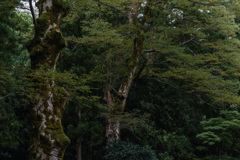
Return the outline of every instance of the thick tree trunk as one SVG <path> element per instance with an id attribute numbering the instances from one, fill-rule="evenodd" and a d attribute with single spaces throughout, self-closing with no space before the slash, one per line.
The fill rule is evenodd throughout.
<path id="1" fill-rule="evenodd" d="M 53 89 L 55 85 L 54 79 L 52 76 L 51 80 L 39 80 L 35 81 L 35 93 L 32 95 L 35 96 L 36 105 L 29 108 L 30 112 L 32 128 L 32 137 L 30 143 L 30 160 L 62 160 L 66 148 L 70 142 L 69 138 L 64 134 L 63 129 L 61 123 L 62 116 L 67 100 L 67 93 L 65 98 L 60 98 L 55 96 Z M 26 45 L 30 53 L 31 67 L 33 71 L 38 69 L 42 66 L 49 70 L 56 70 L 56 65 L 58 60 L 61 53 L 61 49 L 65 47 L 65 40 L 62 35 L 60 31 L 59 26 L 61 19 L 68 13 L 69 7 L 63 5 L 61 0 L 39 0 L 37 4 L 36 4 L 39 9 L 39 17 L 36 21 L 36 25 L 35 36 L 33 40 L 29 41 Z"/>

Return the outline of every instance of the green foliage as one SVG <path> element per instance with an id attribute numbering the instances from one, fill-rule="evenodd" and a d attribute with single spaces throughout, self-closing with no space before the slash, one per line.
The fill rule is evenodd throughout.
<path id="1" fill-rule="evenodd" d="M 19 96 L 11 96 L 0 100 L 1 105 L 0 110 L 0 125 L 1 123 L 0 130 L 1 130 L 0 135 L 0 158 L 4 160 L 10 160 L 17 159 L 17 157 L 27 158 L 27 154 L 26 156 L 27 150 L 28 140 L 30 137 L 30 126 L 28 126 L 28 116 L 25 112 L 22 105 L 21 106 L 22 102 Z M 12 92 L 12 90 L 8 88 L 7 92 Z"/>
<path id="2" fill-rule="evenodd" d="M 12 11 L 10 15 L 7 15 L 12 18 L 8 19 L 8 17 L 2 21 L 0 23 L 1 34 L 0 43 L 2 44 L 0 48 L 0 61 L 3 61 L 1 67 L 12 67 L 12 65 L 25 65 L 27 66 L 29 62 L 28 63 L 26 62 L 27 58 L 27 51 L 25 47 L 24 46 L 27 40 L 32 37 L 32 31 L 31 18 L 29 14 L 23 12 L 21 13 L 13 11 Z"/>
<path id="3" fill-rule="evenodd" d="M 128 142 L 117 141 L 115 142 L 108 142 L 107 146 L 106 147 L 105 159 L 108 160 L 158 160 L 153 150 L 148 146 L 141 147 L 141 146 Z"/>
<path id="4" fill-rule="evenodd" d="M 91 21 L 83 21 L 83 24 L 82 29 L 84 34 L 88 35 L 86 36 L 84 35 L 82 38 L 74 39 L 74 37 L 70 37 L 67 39 L 73 40 L 78 43 L 82 44 L 86 44 L 90 46 L 98 47 L 100 44 L 100 47 L 104 47 L 117 46 L 121 45 L 123 40 L 122 41 L 121 35 L 116 32 L 116 30 L 112 29 L 112 25 L 107 22 L 105 22 L 101 19 L 98 18 Z"/>
<path id="5" fill-rule="evenodd" d="M 86 97 L 87 93 L 91 93 L 91 89 L 88 83 L 98 81 L 95 77 L 101 77 L 101 75 L 97 72 L 92 71 L 88 75 L 84 74 L 78 77 L 75 73 L 71 72 L 57 72 L 45 66 L 40 66 L 39 69 L 34 70 L 30 70 L 28 76 L 22 80 L 23 82 L 22 86 L 20 88 L 24 94 L 28 95 L 28 102 L 32 105 L 38 103 L 39 99 L 35 95 L 41 91 L 41 87 L 37 87 L 40 86 L 44 87 L 46 82 L 50 81 L 54 84 L 53 86 L 49 86 L 50 91 L 51 91 L 50 95 L 46 94 L 43 100 L 43 102 L 47 101 L 49 99 L 51 95 L 55 95 L 56 101 L 59 99 L 68 97 L 70 98 L 74 98 L 78 100 L 82 100 L 87 99 L 90 101 L 94 101 L 99 98 L 96 96 L 87 96 Z"/>
<path id="6" fill-rule="evenodd" d="M 0 3 L 0 15 L 1 19 L 3 19 L 10 14 L 11 14 L 11 10 L 12 12 L 15 8 L 16 7 L 20 4 L 20 0 L 2 0 Z"/>
<path id="7" fill-rule="evenodd" d="M 103 113 L 103 108 L 100 107 L 98 101 L 90 101 L 87 99 L 79 101 L 74 99 L 70 101 L 69 106 L 65 112 L 63 117 L 67 117 L 63 122 L 64 126 L 66 126 L 65 132 L 69 137 L 71 139 L 71 143 L 67 150 L 66 149 L 65 159 L 68 160 L 74 159 L 74 158 L 76 154 L 76 148 L 80 143 L 82 146 L 82 158 L 85 159 L 95 159 L 97 156 L 97 159 L 101 160 L 102 159 L 103 149 L 104 140 L 105 128 L 102 122 L 105 120 L 101 115 L 102 111 Z"/>
<path id="8" fill-rule="evenodd" d="M 15 7 L 19 6 L 19 0 L 11 0 L 7 1 L 0 1 L 0 28 L 1 32 L 0 39 L 1 46 L 0 47 L 0 112 L 0 159 L 7 160 L 19 159 L 20 156 L 23 159 L 27 159 L 28 140 L 30 137 L 30 127 L 28 123 L 28 116 L 24 109 L 24 102 L 25 96 L 21 96 L 18 86 L 22 84 L 20 80 L 25 74 L 25 70 L 29 65 L 27 54 L 27 50 L 25 49 L 24 45 L 28 38 L 31 37 L 32 31 L 31 18 L 29 14 L 23 12 L 19 12 L 15 11 Z"/>
<path id="9" fill-rule="evenodd" d="M 70 160 L 75 159 L 77 146 L 82 143 L 82 158 L 87 160 L 94 159 L 159 159 L 163 160 L 194 159 L 214 160 L 218 159 L 231 160 L 239 160 L 240 142 L 239 136 L 240 132 L 239 95 L 240 48 L 239 31 L 239 10 L 240 4 L 237 0 L 226 1 L 214 0 L 210 1 L 204 0 L 193 3 L 188 0 L 152 1 L 151 10 L 141 30 L 145 38 L 138 71 L 146 57 L 148 62 L 136 84 L 132 86 L 127 102 L 126 112 L 118 117 L 122 123 L 121 140 L 135 142 L 114 142 L 107 145 L 105 157 L 104 156 L 105 143 L 106 107 L 103 97 L 102 88 L 108 87 L 115 91 L 119 85 L 130 60 L 131 54 L 133 50 L 134 34 L 139 28 L 133 25 L 129 24 L 128 15 L 132 8 L 132 3 L 143 1 L 131 0 L 100 1 L 94 0 L 64 0 L 62 1 L 72 5 L 69 15 L 61 25 L 64 37 L 68 37 L 68 47 L 63 50 L 57 72 L 41 68 L 32 73 L 25 69 L 30 67 L 29 54 L 23 45 L 33 36 L 33 28 L 31 16 L 27 13 L 14 10 L 19 4 L 19 0 L 0 0 L 0 7 L 0 124 L 0 159 L 27 159 L 27 153 L 29 134 L 28 116 L 24 110 L 25 104 L 37 103 L 34 94 L 39 91 L 35 85 L 44 85 L 46 81 L 52 81 L 54 76 L 56 86 L 52 90 L 52 94 L 60 98 L 70 97 L 63 121 L 64 129 L 72 142 L 66 152 L 65 159 Z M 138 23 L 142 20 L 144 4 L 139 9 Z M 148 50 L 155 50 L 160 52 L 144 52 Z M 204 3 L 210 5 L 202 5 L 198 3 Z M 46 100 L 50 97 L 46 96 Z"/>
<path id="10" fill-rule="evenodd" d="M 174 84 L 174 81 L 181 81 L 183 89 L 192 94 L 203 94 L 213 98 L 215 103 L 227 102 L 228 103 L 238 103 L 239 99 L 238 90 L 239 82 L 237 76 L 239 72 L 239 66 L 235 61 L 239 56 L 236 51 L 239 47 L 238 40 L 236 39 L 238 26 L 234 18 L 234 14 L 231 8 L 223 5 L 212 6 L 194 5 L 193 3 L 183 0 L 185 1 L 173 1 L 166 5 L 166 7 L 161 9 L 162 11 L 161 15 L 169 15 L 168 18 L 162 18 L 162 16 L 154 17 L 154 21 L 156 21 L 156 32 L 160 40 L 157 40 L 154 48 L 161 47 L 160 49 L 162 53 L 156 63 L 162 64 L 155 68 L 154 68 L 152 74 L 158 77 L 163 81 L 169 83 Z"/>
<path id="11" fill-rule="evenodd" d="M 235 159 L 240 156 L 239 155 L 239 151 L 240 147 L 239 145 L 240 139 L 239 140 L 240 128 L 240 124 L 239 126 L 240 118 L 240 114 L 234 105 L 231 110 L 223 110 L 220 112 L 220 116 L 215 118 L 211 118 L 201 121 L 201 126 L 202 124 L 203 129 L 202 133 L 198 134 L 197 137 L 202 143 L 203 144 L 197 148 L 200 150 L 207 150 L 212 149 L 211 155 L 216 157 L 218 156 L 222 157 L 226 156 L 226 159 Z"/>
<path id="12" fill-rule="evenodd" d="M 82 147 L 82 159 L 97 159 L 101 160 L 103 156 L 105 127 L 104 126 L 105 118 L 102 113 L 105 112 L 105 108 L 100 103 L 101 100 L 99 92 L 101 92 L 100 87 L 98 87 L 102 85 L 102 73 L 101 68 L 98 67 L 98 62 L 93 58 L 97 47 L 90 47 L 86 44 L 80 44 L 76 43 L 70 39 L 68 42 L 68 48 L 64 49 L 59 66 L 58 71 L 60 72 L 67 71 L 71 71 L 76 74 L 80 77 L 92 77 L 87 79 L 87 84 L 90 90 L 87 92 L 81 92 L 81 96 L 86 98 L 79 99 L 78 96 L 73 96 L 64 114 L 65 119 L 63 120 L 63 124 L 65 128 L 65 132 L 71 140 L 71 143 L 67 149 L 65 155 L 65 160 L 73 160 L 76 156 L 76 149 L 80 143 Z M 79 19 L 78 21 L 71 23 L 64 21 L 62 27 L 63 34 L 66 34 L 66 37 L 73 34 L 76 35 L 82 35 L 82 19 Z M 80 10 L 85 4 L 78 5 L 76 4 Z M 69 21 L 68 17 L 65 18 Z"/>
<path id="13" fill-rule="evenodd" d="M 165 147 L 162 148 L 165 148 L 165 152 L 160 152 L 159 155 L 160 159 L 164 160 L 168 160 L 168 158 L 175 159 L 193 159 L 194 156 L 191 144 L 186 136 L 180 135 L 180 136 L 173 133 L 174 134 L 168 134 L 159 136 L 160 142 L 161 145 Z"/>
<path id="14" fill-rule="evenodd" d="M 131 91 L 128 103 L 129 107 L 133 106 L 139 108 L 142 113 L 149 113 L 150 115 L 148 121 L 137 126 L 124 134 L 124 138 L 128 139 L 137 143 L 145 145 L 150 145 L 155 150 L 157 154 L 159 159 L 164 159 L 168 160 L 175 159 L 192 159 L 196 157 L 194 150 L 194 146 L 191 141 L 192 139 L 192 135 L 196 135 L 196 126 L 193 125 L 196 123 L 197 116 L 194 110 L 191 106 L 192 100 L 193 97 L 190 96 L 184 92 L 175 89 L 165 84 L 158 85 L 159 82 L 154 80 L 139 80 L 138 85 L 134 87 L 133 91 Z M 138 93 L 137 97 L 134 93 Z M 138 87 L 142 85 L 142 88 Z M 196 100 L 196 106 L 198 101 Z"/>

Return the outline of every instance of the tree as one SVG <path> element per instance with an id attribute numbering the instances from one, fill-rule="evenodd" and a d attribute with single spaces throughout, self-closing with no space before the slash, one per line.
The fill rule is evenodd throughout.
<path id="1" fill-rule="evenodd" d="M 114 98 L 110 91 L 110 90 L 105 91 L 105 98 L 107 102 L 108 106 L 108 113 L 106 131 L 106 136 L 109 141 L 116 140 L 120 139 L 120 123 L 117 117 L 116 116 L 124 111 L 126 104 L 127 97 L 134 80 L 135 77 L 136 79 L 138 65 L 142 54 L 144 37 L 142 28 L 145 23 L 146 19 L 148 15 L 149 7 L 149 2 L 147 2 L 144 8 L 145 11 L 142 20 L 139 25 L 138 21 L 139 9 L 141 5 L 140 1 L 135 3 L 133 3 L 132 8 L 133 7 L 128 14 L 129 23 L 133 24 L 136 30 L 134 33 L 134 37 L 133 48 L 131 55 L 131 58 L 128 64 L 128 66 L 124 74 L 123 79 L 118 90 L 117 94 L 117 98 Z"/>
<path id="2" fill-rule="evenodd" d="M 96 60 L 104 71 L 102 71 L 107 73 L 104 76 L 106 84 L 103 89 L 104 93 L 104 100 L 106 101 L 108 110 L 106 133 L 106 138 L 109 140 L 115 140 L 120 138 L 120 124 L 119 117 L 124 111 L 126 104 L 127 97 L 134 80 L 141 73 L 142 69 L 139 68 L 141 57 L 144 57 L 143 46 L 144 39 L 143 30 L 145 23 L 148 19 L 151 4 L 151 0 L 143 6 L 143 2 L 138 2 L 134 0 L 132 1 L 121 2 L 117 1 L 112 2 L 102 1 L 93 1 L 95 6 L 90 2 L 85 2 L 86 7 L 91 8 L 90 17 L 95 18 L 89 22 L 84 22 L 87 27 L 83 27 L 83 31 L 87 33 L 81 37 L 70 37 L 69 40 L 73 40 L 77 43 L 84 43 L 97 48 L 97 47 L 101 48 L 100 53 L 101 54 Z M 146 59 L 142 67 L 143 69 L 147 61 Z M 143 17 L 139 18 L 140 13 L 143 13 Z M 129 33 L 126 33 L 125 29 L 129 29 Z M 114 22 L 114 18 L 120 20 Z M 76 14 L 76 10 L 75 13 L 72 17 L 74 18 Z M 113 20 L 111 23 L 109 19 Z M 82 15 L 80 11 L 79 15 Z M 126 44 L 130 42 L 130 45 Z M 116 93 L 113 93 L 114 89 Z"/>
<path id="3" fill-rule="evenodd" d="M 68 94 L 66 90 L 66 96 L 61 98 L 56 96 L 53 92 L 55 85 L 54 77 L 45 80 L 42 76 L 42 79 L 34 79 L 34 90 L 32 94 L 35 103 L 29 107 L 32 129 L 32 136 L 30 144 L 30 159 L 40 159 L 44 160 L 53 159 L 63 159 L 64 152 L 70 141 L 63 131 L 61 123 L 62 115 L 66 105 Z M 39 10 L 39 16 L 34 23 L 35 25 L 35 37 L 25 45 L 30 53 L 31 65 L 31 69 L 35 72 L 42 67 L 43 67 L 45 71 L 52 70 L 56 70 L 56 66 L 58 61 L 61 54 L 61 49 L 65 47 L 66 43 L 60 31 L 59 27 L 61 19 L 66 16 L 69 10 L 69 6 L 64 1 L 60 0 L 39 0 L 36 4 Z"/>
<path id="4" fill-rule="evenodd" d="M 208 153 L 205 158 L 212 159 L 220 158 L 229 159 L 237 159 L 239 156 L 239 140 L 240 140 L 238 135 L 239 135 L 240 130 L 239 119 L 240 118 L 239 113 L 239 107 L 233 105 L 228 108 L 228 110 L 221 110 L 219 115 L 215 117 L 207 119 L 203 119 L 201 122 L 202 129 L 200 133 L 196 136 L 200 141 L 200 145 L 196 148 L 201 152 L 208 150 L 212 151 Z"/>

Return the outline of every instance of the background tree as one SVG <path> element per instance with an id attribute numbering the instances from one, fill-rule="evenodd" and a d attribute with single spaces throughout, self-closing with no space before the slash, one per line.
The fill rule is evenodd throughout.
<path id="1" fill-rule="evenodd" d="M 28 141 L 30 134 L 30 129 L 28 126 L 29 115 L 24 111 L 25 98 L 27 97 L 20 91 L 19 85 L 22 85 L 21 80 L 26 74 L 25 72 L 29 64 L 27 56 L 27 51 L 24 46 L 28 39 L 32 37 L 32 30 L 31 19 L 30 15 L 24 12 L 19 12 L 15 10 L 16 6 L 20 6 L 20 1 L 1 1 L 0 4 L 0 16 L 1 14 L 0 23 L 1 36 L 0 40 L 1 44 L 0 51 L 0 95 L 0 124 L 1 122 L 0 133 L 0 159 L 19 159 L 20 156 L 23 159 L 27 159 L 27 155 Z"/>

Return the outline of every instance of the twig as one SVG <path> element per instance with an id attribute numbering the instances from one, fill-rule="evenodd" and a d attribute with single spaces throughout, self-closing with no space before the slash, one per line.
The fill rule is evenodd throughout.
<path id="1" fill-rule="evenodd" d="M 28 96 L 26 93 L 22 92 L 15 92 L 11 93 L 5 96 L 1 97 L 0 96 L 0 100 L 2 100 L 6 98 L 15 94 L 25 94 L 23 95 Z M 37 105 L 35 103 L 30 100 L 29 100 L 33 105 Z"/>
<path id="2" fill-rule="evenodd" d="M 2 97 L 1 95 L 0 100 L 2 100 L 10 96 L 16 94 L 21 93 L 23 92 L 15 92 L 11 93 L 7 95 Z"/>
<path id="3" fill-rule="evenodd" d="M 192 38 L 186 41 L 181 43 L 181 45 L 185 44 L 193 40 L 194 38 L 193 36 Z"/>

